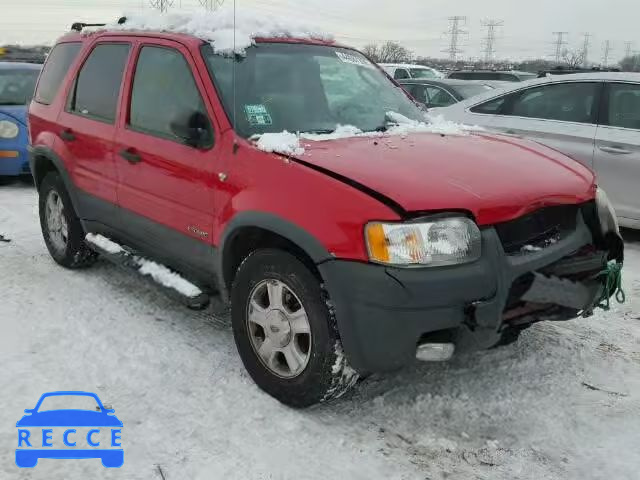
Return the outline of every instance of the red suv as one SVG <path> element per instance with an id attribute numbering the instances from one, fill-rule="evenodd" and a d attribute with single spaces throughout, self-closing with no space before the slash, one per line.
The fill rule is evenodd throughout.
<path id="1" fill-rule="evenodd" d="M 72 269 L 92 264 L 96 251 L 85 241 L 88 233 L 102 235 L 135 253 L 164 264 L 212 295 L 215 291 L 231 303 L 233 330 L 239 353 L 253 380 L 272 396 L 292 406 L 305 406 L 340 395 L 363 375 L 394 370 L 416 360 L 445 360 L 456 351 L 491 347 L 515 340 L 521 331 L 539 320 L 566 320 L 591 311 L 610 294 L 601 272 L 614 262 L 622 262 L 623 247 L 612 210 L 589 170 L 554 150 L 518 138 L 481 133 L 457 134 L 402 131 L 392 120 L 400 118 L 424 126 L 424 113 L 377 67 L 358 51 L 326 41 L 296 38 L 257 38 L 243 55 L 219 55 L 210 43 L 184 33 L 107 30 L 90 34 L 71 33 L 60 40 L 49 55 L 30 108 L 31 168 L 40 197 L 40 219 L 46 246 L 57 263 Z M 286 131 L 300 134 L 301 144 L 286 154 L 277 146 L 262 150 L 256 139 Z M 349 125 L 350 138 L 335 134 L 338 125 Z"/>

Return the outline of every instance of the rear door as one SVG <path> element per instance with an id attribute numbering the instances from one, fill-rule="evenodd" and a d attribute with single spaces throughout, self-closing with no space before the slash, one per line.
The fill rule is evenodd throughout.
<path id="1" fill-rule="evenodd" d="M 640 84 L 630 83 L 611 83 L 606 86 L 600 124 L 596 135 L 595 166 L 600 185 L 606 190 L 614 205 L 623 225 L 637 226 L 640 221 L 640 194 L 638 190 L 640 179 Z"/>
<path id="2" fill-rule="evenodd" d="M 485 109 L 496 108 L 496 113 L 483 124 L 501 132 L 525 136 L 556 149 L 592 168 L 598 109 L 602 84 L 597 82 L 569 82 L 565 83 L 554 83 L 528 88 L 470 109 L 472 113 L 484 113 Z"/>
<path id="3" fill-rule="evenodd" d="M 113 154 L 113 144 L 116 128 L 115 124 L 124 72 L 131 48 L 130 44 L 126 42 L 102 39 L 89 50 L 69 91 L 65 107 L 58 118 L 60 140 L 64 143 L 65 159 L 69 161 L 70 173 L 78 190 L 78 197 L 81 217 L 113 227 L 117 227 L 117 177 Z"/>
<path id="4" fill-rule="evenodd" d="M 217 177 L 216 169 L 219 147 L 213 143 L 215 127 L 213 112 L 207 104 L 204 86 L 189 51 L 179 43 L 161 40 L 137 45 L 135 64 L 128 77 L 129 87 L 124 102 L 124 114 L 121 118 L 116 141 L 116 157 L 119 180 L 118 194 L 124 233 L 133 244 L 180 270 L 200 278 L 206 278 L 210 273 L 207 269 L 211 266 L 214 208 L 214 194 Z M 176 134 L 175 123 L 195 113 L 206 119 L 209 127 L 210 144 L 198 148 L 188 145 L 185 140 Z"/>

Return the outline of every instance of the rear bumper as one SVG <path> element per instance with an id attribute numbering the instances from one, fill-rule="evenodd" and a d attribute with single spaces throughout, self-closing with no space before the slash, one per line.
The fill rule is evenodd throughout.
<path id="1" fill-rule="evenodd" d="M 506 255 L 495 228 L 485 228 L 482 232 L 483 257 L 473 263 L 450 267 L 405 269 L 338 260 L 327 262 L 318 266 L 336 311 L 336 316 L 344 349 L 353 367 L 361 373 L 368 373 L 393 370 L 415 361 L 416 346 L 429 334 L 447 334 L 456 345 L 456 351 L 490 348 L 499 342 L 506 327 L 505 312 L 535 286 L 538 295 L 542 295 L 549 286 L 533 281 L 531 272 L 539 272 L 593 243 L 593 236 L 579 213 L 576 229 L 563 239 L 539 251 Z M 574 282 L 583 300 L 572 300 L 587 303 L 582 308 L 564 309 L 565 318 L 575 317 L 579 311 L 596 301 L 601 294 L 600 286 L 585 286 Z M 523 279 L 528 279 L 522 288 Z"/>

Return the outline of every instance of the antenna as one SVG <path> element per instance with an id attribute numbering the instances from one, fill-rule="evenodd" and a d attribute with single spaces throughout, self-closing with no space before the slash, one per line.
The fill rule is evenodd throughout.
<path id="1" fill-rule="evenodd" d="M 612 50 L 611 41 L 607 39 L 604 43 L 603 62 L 603 66 L 607 68 L 609 59 Z"/>
<path id="2" fill-rule="evenodd" d="M 592 35 L 589 33 L 585 33 L 584 36 L 584 40 L 582 50 L 583 66 L 586 68 L 588 65 L 588 56 L 590 44 L 590 39 Z"/>

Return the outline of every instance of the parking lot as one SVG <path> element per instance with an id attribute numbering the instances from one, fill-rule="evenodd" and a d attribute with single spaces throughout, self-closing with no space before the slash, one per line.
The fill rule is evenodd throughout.
<path id="1" fill-rule="evenodd" d="M 0 358 L 3 399 L 0 422 L 7 427 L 0 436 L 0 478 L 257 479 L 322 478 L 457 479 L 636 479 L 640 456 L 637 443 L 640 433 L 640 235 L 628 232 L 624 281 L 628 302 L 587 319 L 534 325 L 516 344 L 504 348 L 456 357 L 448 364 L 418 364 L 396 374 L 371 376 L 345 398 L 301 412 L 282 406 L 255 386 L 242 366 L 232 339 L 229 317 L 218 302 L 203 312 L 190 312 L 138 278 L 103 261 L 89 269 L 72 272 L 57 267 L 45 249 L 38 222 L 36 193 L 31 185 L 16 183 L 0 188 L 0 235 L 11 242 L 0 242 L 0 270 L 3 279 L 0 306 Z M 43 391 L 64 390 L 95 391 L 123 421 L 124 468 L 106 471 L 97 460 L 73 461 L 40 460 L 39 467 L 27 473 L 14 468 L 15 432 L 12 428 L 26 407 L 31 409 Z"/>

